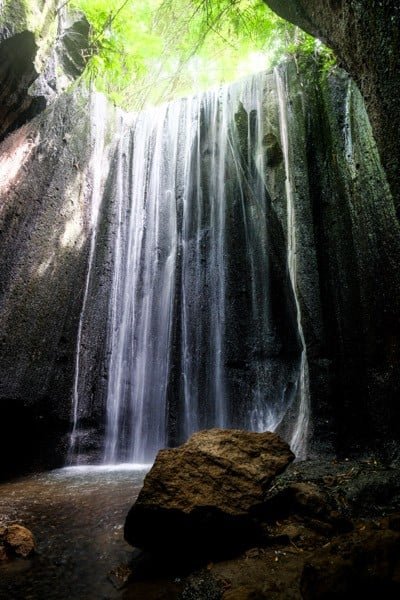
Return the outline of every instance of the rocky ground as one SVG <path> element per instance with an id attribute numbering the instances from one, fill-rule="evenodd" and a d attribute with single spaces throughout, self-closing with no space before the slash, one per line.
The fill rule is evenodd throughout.
<path id="1" fill-rule="evenodd" d="M 162 520 L 168 517 L 152 514 L 159 527 L 161 541 L 153 542 L 153 550 L 136 551 L 132 563 L 115 570 L 111 575 L 116 586 L 121 586 L 124 599 L 142 598 L 148 600 L 228 600 L 349 598 L 359 594 L 379 594 L 383 598 L 399 598 L 400 589 L 400 465 L 384 463 L 372 457 L 361 460 L 313 460 L 290 464 L 284 473 L 276 476 L 264 496 L 262 507 L 255 510 L 256 496 L 248 506 L 263 534 L 246 540 L 241 548 L 229 539 L 224 553 L 222 539 L 215 546 L 215 539 L 210 535 L 210 547 L 206 549 L 202 538 L 200 553 L 194 533 L 191 542 L 177 529 L 174 537 L 165 538 Z M 169 470 L 166 482 L 149 475 L 144 487 L 145 494 L 138 499 L 142 520 L 146 511 L 142 505 L 152 503 L 151 496 L 161 491 L 164 501 L 177 482 Z M 220 488 L 225 506 L 230 503 L 226 492 L 227 474 L 220 473 Z M 188 514 L 187 496 L 183 492 L 179 501 L 182 509 Z M 179 477 L 185 479 L 184 467 L 180 464 Z M 238 507 L 233 496 L 231 516 Z M 241 471 L 246 471 L 246 461 L 242 455 Z M 177 539 L 184 545 L 179 552 Z M 205 471 L 204 463 L 196 468 Z M 199 503 L 206 500 L 198 496 Z M 255 452 L 249 448 L 249 456 Z"/>
<path id="2" fill-rule="evenodd" d="M 87 600 L 122 598 L 126 600 L 196 600 L 324 599 L 379 596 L 383 599 L 400 597 L 400 465 L 398 461 L 384 461 L 372 456 L 363 459 L 338 461 L 323 459 L 295 462 L 286 444 L 273 434 L 214 431 L 197 434 L 181 448 L 161 452 L 154 468 L 148 476 L 126 524 L 126 537 L 147 549 L 131 551 L 122 539 L 123 520 L 142 485 L 142 476 L 127 473 L 123 478 L 92 474 L 70 475 L 55 474 L 14 483 L 0 489 L 0 513 L 5 517 L 0 532 L 0 600 L 13 598 Z M 37 546 L 31 558 L 35 542 L 29 531 L 16 525 L 17 521 L 25 524 L 34 534 Z"/>

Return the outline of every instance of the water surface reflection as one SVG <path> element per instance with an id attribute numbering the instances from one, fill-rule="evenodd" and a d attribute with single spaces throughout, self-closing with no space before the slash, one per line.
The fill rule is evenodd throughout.
<path id="1" fill-rule="evenodd" d="M 150 465 L 123 465 L 109 467 L 72 467 L 32 476 L 0 485 L 0 522 L 18 522 L 31 529 L 36 538 L 38 553 L 32 560 L 15 562 L 0 566 L 0 600 L 45 600 L 49 599 L 66 600 L 103 600 L 117 598 L 121 595 L 113 587 L 107 576 L 110 570 L 119 564 L 129 561 L 133 549 L 123 540 L 123 524 L 127 512 L 137 496 Z"/>

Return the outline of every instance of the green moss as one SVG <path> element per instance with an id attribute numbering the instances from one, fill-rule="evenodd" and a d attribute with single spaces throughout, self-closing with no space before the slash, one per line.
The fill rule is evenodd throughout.
<path id="1" fill-rule="evenodd" d="M 27 29 L 28 23 L 26 5 L 26 0 L 6 0 L 4 5 L 0 14 L 0 27 L 9 29 L 13 33 L 19 33 L 26 29 Z"/>
<path id="2" fill-rule="evenodd" d="M 0 15 L 0 27 L 5 28 L 12 34 L 16 34 L 27 30 L 34 33 L 38 47 L 38 51 L 36 61 L 36 69 L 40 70 L 49 52 L 55 41 L 57 33 L 57 0 L 6 0 Z"/>

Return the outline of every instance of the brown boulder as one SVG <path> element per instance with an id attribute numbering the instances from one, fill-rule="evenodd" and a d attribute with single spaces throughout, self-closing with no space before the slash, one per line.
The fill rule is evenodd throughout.
<path id="1" fill-rule="evenodd" d="M 27 558 L 33 554 L 35 550 L 35 541 L 33 535 L 29 529 L 17 524 L 6 526 L 2 526 L 0 529 L 0 560 L 5 560 L 14 556 Z"/>
<path id="2" fill-rule="evenodd" d="M 168 552 L 172 549 L 181 554 L 210 556 L 235 550 L 262 536 L 262 530 L 254 518 L 262 505 L 267 490 L 275 476 L 281 473 L 294 458 L 289 446 L 273 433 L 256 433 L 239 430 L 227 430 L 213 429 L 194 434 L 187 443 L 178 448 L 160 451 L 135 504 L 128 514 L 125 525 L 125 538 L 131 545 L 155 552 Z"/>

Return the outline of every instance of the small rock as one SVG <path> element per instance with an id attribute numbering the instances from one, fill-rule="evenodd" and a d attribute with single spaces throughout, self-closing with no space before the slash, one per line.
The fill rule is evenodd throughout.
<path id="1" fill-rule="evenodd" d="M 27 558 L 33 554 L 35 550 L 35 541 L 33 535 L 30 530 L 18 524 L 8 525 L 5 532 L 3 535 L 4 545 L 8 554 L 19 556 L 25 558 Z"/>
<path id="2" fill-rule="evenodd" d="M 119 590 L 123 588 L 128 581 L 131 575 L 131 568 L 127 565 L 121 565 L 111 570 L 108 574 L 108 578 L 116 589 Z"/>
<path id="3" fill-rule="evenodd" d="M 253 558 L 258 558 L 263 555 L 263 550 L 259 548 L 252 548 L 248 550 L 247 550 L 245 554 L 246 558 L 255 559 Z"/>
<path id="4" fill-rule="evenodd" d="M 325 522 L 318 519 L 309 518 L 305 517 L 305 524 L 308 528 L 317 533 L 323 536 L 328 536 L 326 537 L 332 536 L 334 532 L 334 527 L 329 523 Z"/>
<path id="5" fill-rule="evenodd" d="M 295 507 L 308 514 L 321 514 L 327 512 L 327 501 L 326 497 L 320 489 L 319 487 L 313 484 L 302 483 L 298 483 L 291 486 L 289 492 L 292 496 Z"/>
<path id="6" fill-rule="evenodd" d="M 331 510 L 327 497 L 317 485 L 309 483 L 291 483 L 279 490 L 272 493 L 267 498 L 265 504 L 266 515 L 273 518 L 297 515 L 319 516 L 328 514 Z"/>
<path id="7" fill-rule="evenodd" d="M 304 529 L 302 526 L 298 526 L 293 524 L 289 524 L 284 526 L 279 530 L 280 535 L 285 536 L 290 540 L 288 541 L 295 541 L 300 538 L 303 534 L 304 533 Z"/>

